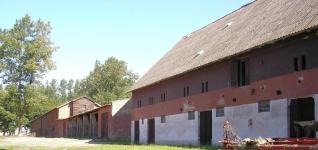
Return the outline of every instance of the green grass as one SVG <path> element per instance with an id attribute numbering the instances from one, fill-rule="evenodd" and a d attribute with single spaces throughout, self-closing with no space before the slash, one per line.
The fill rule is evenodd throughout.
<path id="1" fill-rule="evenodd" d="M 78 147 L 57 147 L 53 148 L 40 146 L 31 146 L 19 145 L 3 147 L 0 142 L 0 144 L 0 150 L 51 150 L 92 150 L 90 149 L 99 150 L 214 150 L 221 149 L 216 147 L 208 146 L 177 146 L 157 145 L 134 145 L 130 144 L 130 140 L 128 139 L 119 139 L 113 140 L 99 139 L 96 139 L 92 140 L 92 144 L 94 144 L 94 146 Z M 0 141 L 4 138 L 3 137 L 1 138 L 0 136 Z"/>
<path id="2" fill-rule="evenodd" d="M 97 150 L 217 150 L 217 148 L 209 146 L 202 147 L 196 146 L 177 146 L 157 145 L 129 145 L 111 144 L 101 144 L 97 146 L 79 147 L 63 147 L 51 148 L 47 147 L 21 146 L 21 145 L 6 147 L 1 147 L 0 145 L 0 150 L 41 150 L 45 149 L 52 150 L 88 150 L 92 149 Z"/>

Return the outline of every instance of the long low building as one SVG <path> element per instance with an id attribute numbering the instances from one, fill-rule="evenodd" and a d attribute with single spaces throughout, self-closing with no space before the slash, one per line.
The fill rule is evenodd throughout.
<path id="1" fill-rule="evenodd" d="M 256 0 L 202 28 L 184 37 L 153 66 L 141 79 L 137 81 L 131 89 L 133 104 L 131 127 L 131 139 L 133 143 L 181 144 L 216 144 L 223 139 L 223 126 L 226 120 L 230 122 L 239 136 L 243 138 L 272 137 L 317 137 L 316 129 L 306 132 L 297 126 L 297 122 L 318 121 L 318 4 L 318 0 Z"/>
<path id="2" fill-rule="evenodd" d="M 31 134 L 38 137 L 89 137 L 93 138 L 97 137 L 104 138 L 130 138 L 130 131 L 131 109 L 131 103 L 128 99 L 122 100 L 118 100 L 114 101 L 110 104 L 102 106 L 94 102 L 90 97 L 82 96 L 53 109 L 47 113 L 39 117 L 31 122 Z"/>

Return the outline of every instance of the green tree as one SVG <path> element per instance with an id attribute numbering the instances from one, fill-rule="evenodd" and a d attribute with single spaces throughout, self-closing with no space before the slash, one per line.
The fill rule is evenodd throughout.
<path id="1" fill-rule="evenodd" d="M 53 53 L 56 49 L 50 39 L 51 27 L 49 23 L 41 21 L 42 20 L 32 21 L 30 16 L 26 15 L 21 19 L 16 21 L 12 29 L 0 29 L 0 71 L 1 69 L 0 75 L 4 83 L 9 85 L 16 86 L 18 99 L 16 111 L 17 113 L 17 119 L 16 123 L 19 128 L 19 132 L 23 124 L 23 120 L 27 111 L 26 105 L 28 104 L 26 97 L 26 86 L 32 84 L 46 72 L 54 68 L 53 62 L 51 58 Z"/>
<path id="2" fill-rule="evenodd" d="M 56 100 L 56 102 L 59 98 L 57 91 L 58 93 L 58 87 L 57 80 L 55 79 L 54 79 L 49 82 L 48 80 L 46 83 L 43 87 L 45 95 L 47 96 L 49 100 Z"/>
<path id="3" fill-rule="evenodd" d="M 138 76 L 131 71 L 128 70 L 126 62 L 119 60 L 114 57 L 110 57 L 102 64 L 98 61 L 96 61 L 94 71 L 90 72 L 89 76 L 82 81 L 81 88 L 82 92 L 89 96 L 93 98 L 98 102 L 102 104 L 109 103 L 113 100 L 125 98 L 129 97 L 131 93 L 128 93 L 128 88 L 137 80 Z"/>
<path id="4" fill-rule="evenodd" d="M 66 101 L 67 99 L 67 88 L 68 84 L 67 86 L 67 80 L 63 79 L 59 81 L 61 82 L 60 83 L 58 89 L 59 94 L 60 98 L 60 102 L 62 102 L 62 103 Z"/>
<path id="5" fill-rule="evenodd" d="M 73 88 L 73 93 L 74 91 L 73 98 L 74 98 L 84 95 L 81 89 L 81 84 L 83 83 L 79 80 L 76 80 Z"/>
<path id="6" fill-rule="evenodd" d="M 67 86 L 67 100 L 70 100 L 74 98 L 74 80 L 72 79 L 68 81 Z"/>
<path id="7" fill-rule="evenodd" d="M 24 119 L 24 125 L 29 126 L 29 122 L 35 118 L 36 118 L 45 113 L 49 111 L 53 108 L 60 104 L 59 103 L 59 102 L 54 99 L 50 99 L 46 96 L 45 91 L 45 90 L 42 86 L 38 85 L 30 85 L 26 86 L 26 93 L 25 97 L 27 104 L 26 103 L 27 110 Z"/>
<path id="8" fill-rule="evenodd" d="M 10 133 L 14 132 L 16 128 L 15 122 L 16 118 L 16 115 L 10 112 L 5 110 L 4 108 L 0 106 L 0 129 L 3 133 L 3 137 L 5 134 L 5 133 L 9 132 Z"/>

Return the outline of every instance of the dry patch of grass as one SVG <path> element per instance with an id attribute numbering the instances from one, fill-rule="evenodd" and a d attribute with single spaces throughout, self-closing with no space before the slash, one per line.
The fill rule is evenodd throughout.
<path id="1" fill-rule="evenodd" d="M 156 145 L 124 145 L 108 144 L 104 144 L 102 145 L 97 146 L 81 147 L 59 147 L 53 148 L 47 147 L 27 146 L 23 146 L 19 145 L 15 146 L 3 147 L 0 146 L 0 150 L 41 150 L 45 149 L 50 150 L 92 150 L 90 149 L 99 150 L 216 150 L 218 149 L 210 146 L 205 147 L 187 146 L 176 146 Z"/>
<path id="2" fill-rule="evenodd" d="M 117 140 L 113 141 L 99 140 L 79 139 L 47 138 L 22 137 L 18 138 L 10 137 L 6 137 L 1 139 L 0 140 L 0 150 L 41 150 L 45 149 L 50 150 L 92 150 L 90 149 L 99 150 L 217 150 L 217 148 L 210 146 L 203 147 L 195 146 L 178 146 L 156 145 L 130 145 L 130 141 L 124 140 Z"/>

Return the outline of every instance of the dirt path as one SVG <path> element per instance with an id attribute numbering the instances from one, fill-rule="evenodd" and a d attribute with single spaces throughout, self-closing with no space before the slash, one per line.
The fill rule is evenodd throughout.
<path id="1" fill-rule="evenodd" d="M 0 139 L 0 146 L 30 146 L 57 147 L 70 147 L 81 146 L 79 147 L 88 146 L 95 146 L 98 144 L 92 144 L 90 143 L 91 139 L 77 139 L 59 138 L 50 138 L 32 137 L 4 137 L 6 138 Z"/>

